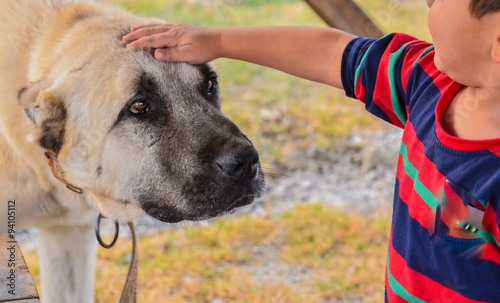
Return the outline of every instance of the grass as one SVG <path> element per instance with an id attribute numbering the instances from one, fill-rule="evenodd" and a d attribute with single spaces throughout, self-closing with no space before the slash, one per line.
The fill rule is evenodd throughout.
<path id="1" fill-rule="evenodd" d="M 298 205 L 276 218 L 262 218 L 246 216 L 221 218 L 207 226 L 191 226 L 142 237 L 139 242 L 139 255 L 138 302 L 210 302 L 215 299 L 221 299 L 225 302 L 315 302 L 322 300 L 356 300 L 364 302 L 379 302 L 383 300 L 384 265 L 389 226 L 388 217 L 371 218 L 345 213 L 321 204 Z M 125 280 L 131 249 L 130 239 L 120 238 L 117 246 L 109 251 L 99 247 L 96 276 L 96 302 L 114 302 L 118 299 Z M 32 252 L 25 252 L 25 257 L 39 287 L 37 256 Z"/>
<path id="2" fill-rule="evenodd" d="M 389 217 L 369 218 L 341 212 L 319 204 L 300 205 L 276 218 L 231 217 L 219 219 L 209 226 L 192 226 L 141 237 L 140 242 L 139 302 L 210 302 L 216 298 L 227 302 L 330 302 L 338 300 L 348 301 L 379 302 L 383 300 L 383 286 Z M 340 90 L 295 78 L 267 68 L 232 60 L 221 59 L 216 61 L 219 70 L 224 112 L 242 128 L 255 144 L 267 166 L 278 164 L 290 153 L 306 149 L 329 149 L 337 139 L 354 132 L 383 127 L 382 123 L 366 114 L 362 105 L 345 97 Z M 234 26 L 289 25 L 325 26 L 304 1 L 294 0 L 169 0 L 109 0 L 140 15 L 157 17 L 173 23 L 187 23 L 213 27 Z M 427 9 L 423 0 L 356 0 L 385 32 L 402 31 L 430 41 L 425 19 Z M 117 302 L 125 279 L 131 247 L 121 238 L 118 247 L 108 251 L 99 248 L 96 277 L 96 302 Z M 39 271 L 36 254 L 25 251 L 26 260 L 39 288 Z"/>

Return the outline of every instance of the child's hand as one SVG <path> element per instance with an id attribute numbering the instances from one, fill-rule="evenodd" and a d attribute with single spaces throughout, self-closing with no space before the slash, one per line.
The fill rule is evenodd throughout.
<path id="1" fill-rule="evenodd" d="M 156 59 L 163 61 L 174 62 L 187 62 L 193 64 L 202 64 L 213 60 L 218 57 L 219 49 L 220 35 L 219 31 L 215 29 L 186 25 L 158 24 L 146 24 L 148 25 L 135 26 L 131 28 L 131 33 L 121 38 L 125 42 L 132 42 L 127 45 L 127 48 L 144 47 L 156 48 L 154 55 Z"/>

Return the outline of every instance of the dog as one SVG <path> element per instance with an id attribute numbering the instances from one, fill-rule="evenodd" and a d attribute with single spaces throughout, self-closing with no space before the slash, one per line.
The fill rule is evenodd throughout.
<path id="1" fill-rule="evenodd" d="M 41 268 L 42 300 L 47 303 L 68 302 L 93 302 L 95 264 L 97 244 L 94 233 L 94 224 L 99 214 L 122 223 L 148 215 L 164 222 L 208 219 L 247 204 L 263 194 L 265 181 L 257 152 L 250 141 L 235 124 L 222 114 L 217 74 L 213 64 L 195 65 L 161 62 L 154 59 L 151 49 L 127 49 L 121 39 L 133 25 L 162 22 L 158 20 L 138 17 L 121 9 L 100 2 L 77 0 L 11 0 L 3 2 L 0 12 L 0 30 L 3 38 L 0 42 L 0 203 L 7 212 L 7 201 L 15 201 L 16 228 L 35 227 L 38 231 L 37 247 Z"/>

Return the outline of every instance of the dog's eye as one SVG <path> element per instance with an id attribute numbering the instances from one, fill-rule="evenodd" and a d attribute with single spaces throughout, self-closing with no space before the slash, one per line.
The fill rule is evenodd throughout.
<path id="1" fill-rule="evenodd" d="M 150 108 L 150 107 L 147 101 L 143 100 L 141 100 L 133 103 L 129 110 L 130 110 L 131 113 L 136 114 L 143 114 L 148 112 Z"/>
<path id="2" fill-rule="evenodd" d="M 210 97 L 214 92 L 216 87 L 217 81 L 215 78 L 213 78 L 209 80 L 207 84 L 207 93 Z"/>

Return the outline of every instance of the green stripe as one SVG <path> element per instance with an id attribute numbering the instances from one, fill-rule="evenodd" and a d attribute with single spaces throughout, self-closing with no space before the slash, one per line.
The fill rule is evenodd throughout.
<path id="1" fill-rule="evenodd" d="M 415 62 L 413 66 L 414 69 L 415 67 L 422 58 L 424 56 L 434 49 L 434 45 L 431 46 L 424 50 Z"/>
<path id="2" fill-rule="evenodd" d="M 405 44 L 396 52 L 391 55 L 389 59 L 388 70 L 389 81 L 391 93 L 391 101 L 394 112 L 402 124 L 405 125 L 407 120 L 405 108 L 400 105 L 398 98 L 397 91 L 395 67 L 399 59 L 406 48 L 412 41 Z"/>
<path id="3" fill-rule="evenodd" d="M 388 278 L 389 284 L 392 290 L 395 294 L 411 303 L 424 303 L 426 302 L 410 294 L 393 276 L 390 270 L 389 262 L 389 258 L 387 255 L 387 266 Z"/>
<path id="4" fill-rule="evenodd" d="M 407 149 L 404 143 L 401 143 L 401 147 L 400 152 L 403 158 L 404 162 L 404 171 L 410 178 L 414 183 L 414 189 L 417 193 L 431 209 L 435 209 L 439 206 L 436 198 L 428 188 L 419 180 L 418 175 L 418 171 L 414 165 L 410 162 L 408 158 Z"/>
<path id="5" fill-rule="evenodd" d="M 362 58 L 361 61 L 356 70 L 354 82 L 354 88 L 356 91 L 356 86 L 358 82 L 359 75 L 361 71 L 362 66 L 364 62 L 367 57 L 367 55 L 373 45 L 374 44 L 370 45 L 365 53 Z"/>
<path id="6" fill-rule="evenodd" d="M 490 242 L 494 244 L 498 247 L 500 247 L 500 245 L 498 241 L 493 234 L 489 231 L 484 230 L 480 230 L 476 233 L 481 236 L 485 241 Z"/>

